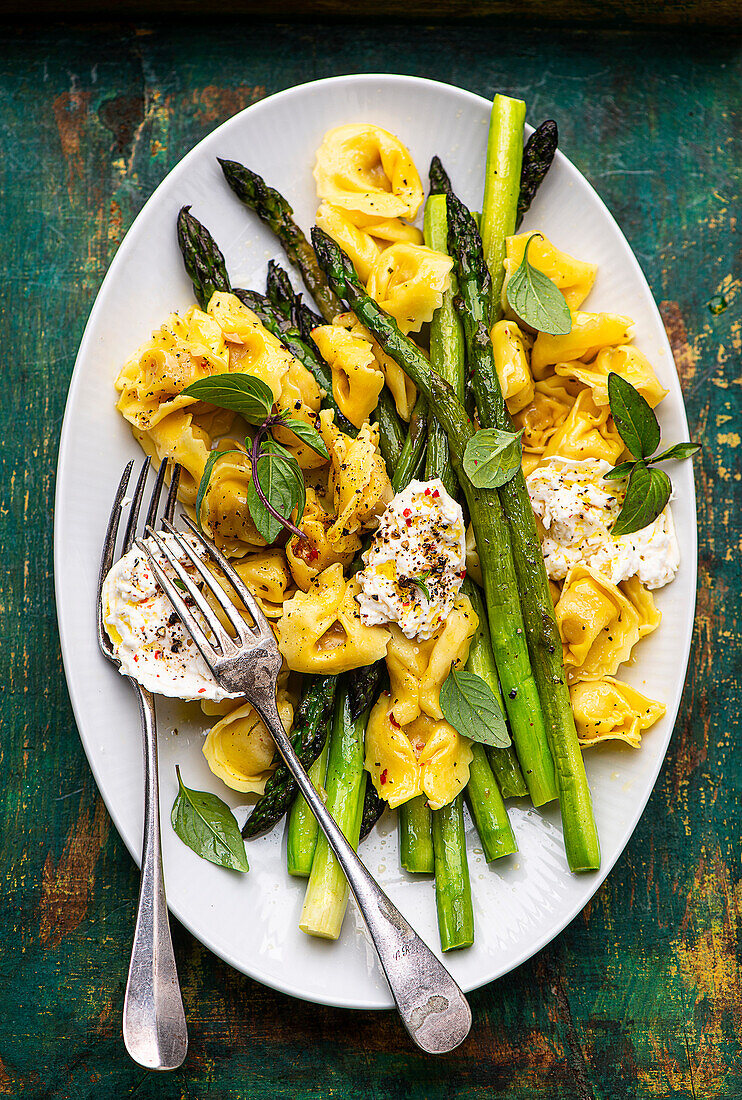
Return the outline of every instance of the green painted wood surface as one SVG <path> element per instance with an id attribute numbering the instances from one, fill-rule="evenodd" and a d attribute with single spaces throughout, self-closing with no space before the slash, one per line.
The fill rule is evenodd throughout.
<path id="1" fill-rule="evenodd" d="M 43 1098 L 375 1098 L 503 1097 L 509 1100 L 659 1097 L 737 1097 L 742 1095 L 742 994 L 739 964 L 741 785 L 739 734 L 741 408 L 739 243 L 741 75 L 739 38 L 478 27 L 271 26 L 204 21 L 182 27 L 24 27 L 12 33 L 0 57 L 2 348 L 2 478 L 3 570 L 0 583 L 2 653 L 0 969 L 0 1096 Z M 230 970 L 176 926 L 175 941 L 192 1039 L 187 1066 L 168 1078 L 152 1077 L 129 1062 L 120 1041 L 120 1015 L 138 875 L 103 808 L 77 738 L 61 672 L 53 604 L 51 510 L 58 434 L 76 347 L 97 288 L 124 232 L 154 187 L 190 146 L 235 111 L 278 89 L 319 76 L 370 69 L 433 76 L 488 95 L 497 89 L 526 98 L 531 122 L 552 114 L 559 120 L 563 147 L 609 203 L 639 256 L 662 308 L 682 379 L 694 434 L 706 444 L 697 470 L 700 507 L 700 593 L 688 686 L 667 761 L 636 835 L 592 904 L 557 941 L 509 978 L 472 995 L 475 1029 L 463 1049 L 438 1062 L 414 1054 L 392 1014 L 354 1014 L 304 1005 L 262 988 Z M 722 296 L 728 308 L 714 315 L 707 303 Z"/>

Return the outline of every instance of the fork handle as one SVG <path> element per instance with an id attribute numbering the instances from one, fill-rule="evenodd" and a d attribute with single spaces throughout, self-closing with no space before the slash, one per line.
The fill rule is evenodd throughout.
<path id="1" fill-rule="evenodd" d="M 325 806 L 300 762 L 280 721 L 273 689 L 250 700 L 269 730 L 285 762 L 324 833 L 345 875 L 375 946 L 386 978 L 403 1022 L 412 1040 L 426 1053 L 443 1053 L 453 1050 L 464 1040 L 471 1027 L 471 1010 L 462 991 L 446 969 L 377 884 Z"/>
<path id="2" fill-rule="evenodd" d="M 143 843 L 139 900 L 133 945 L 124 1001 L 123 1034 L 126 1049 L 134 1061 L 148 1069 L 171 1070 L 180 1066 L 185 1058 L 188 1044 L 186 1020 L 178 979 L 169 923 L 164 883 L 161 845 L 156 721 L 153 695 L 135 683 L 139 702 L 145 753 L 145 794 Z"/>

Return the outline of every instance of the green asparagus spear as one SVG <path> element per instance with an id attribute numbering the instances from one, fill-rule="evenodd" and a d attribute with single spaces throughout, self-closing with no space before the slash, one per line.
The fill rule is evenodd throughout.
<path id="1" fill-rule="evenodd" d="M 289 812 L 287 832 L 287 868 L 290 875 L 300 877 L 308 877 L 310 873 L 319 831 L 318 823 L 302 794 L 297 795 Z M 327 730 L 325 743 L 320 754 L 307 770 L 309 777 L 317 791 L 323 791 L 329 750 L 329 739 Z"/>
<path id="2" fill-rule="evenodd" d="M 433 874 L 435 867 L 431 827 L 432 815 L 425 795 L 419 795 L 398 807 L 398 820 L 400 844 L 400 862 L 403 868 L 411 873 L 422 873 Z"/>
<path id="3" fill-rule="evenodd" d="M 394 471 L 399 463 L 406 436 L 403 430 L 401 421 L 397 413 L 393 397 L 388 389 L 384 387 L 379 396 L 379 400 L 373 418 L 378 427 L 379 433 L 379 446 L 388 471 Z"/>
<path id="4" fill-rule="evenodd" d="M 294 291 L 287 272 L 274 260 L 270 260 L 268 266 L 266 294 L 272 303 L 300 334 L 304 342 L 312 346 L 311 333 L 313 329 L 323 324 L 324 320 L 306 305 L 301 294 Z"/>
<path id="5" fill-rule="evenodd" d="M 534 805 L 541 805 L 557 796 L 539 699 L 530 665 L 508 532 L 496 490 L 474 489 L 462 468 L 464 451 L 475 430 L 451 386 L 432 370 L 427 359 L 411 341 L 401 334 L 395 322 L 366 293 L 349 259 L 327 234 L 316 227 L 313 231 L 313 243 L 319 260 L 337 293 L 346 296 L 361 321 L 372 332 L 383 348 L 407 373 L 428 398 L 429 406 L 447 433 L 452 464 L 466 495 L 482 564 L 492 640 L 512 731 L 522 764 L 528 759 L 526 778 Z"/>
<path id="6" fill-rule="evenodd" d="M 518 229 L 551 165 L 558 146 L 558 130 L 556 122 L 552 120 L 546 120 L 536 128 L 526 143 L 523 153 L 519 195 L 517 205 L 515 229 Z"/>
<path id="7" fill-rule="evenodd" d="M 237 162 L 218 158 L 227 182 L 238 199 L 255 212 L 280 240 L 290 261 L 301 271 L 305 284 L 326 322 L 331 322 L 342 310 L 342 304 L 329 287 L 326 278 L 318 265 L 311 244 L 294 220 L 292 207 L 278 191 L 268 186 L 259 175 Z"/>
<path id="8" fill-rule="evenodd" d="M 504 278 L 505 238 L 515 231 L 517 204 L 520 191 L 523 153 L 523 131 L 525 119 L 525 105 L 522 101 L 496 94 L 492 107 L 488 140 L 484 195 L 481 219 L 481 233 L 486 263 L 492 279 L 491 320 L 495 319 L 499 311 L 500 295 Z"/>
<path id="9" fill-rule="evenodd" d="M 454 306 L 457 289 L 455 275 L 452 275 L 450 289 L 444 293 L 441 307 L 435 312 L 430 329 L 430 362 L 433 370 L 451 384 L 459 400 L 463 405 L 465 363 L 463 330 Z M 433 417 L 429 427 L 426 463 L 426 478 L 440 476 L 447 491 L 453 495 L 456 488 L 456 479 L 449 460 L 448 440 L 445 430 Z M 440 252 L 447 252 L 447 220 L 445 196 L 441 193 L 433 193 L 426 203 L 424 218 L 424 238 L 427 246 Z M 430 169 L 431 189 L 442 185 L 440 173 L 445 176 L 438 158 L 434 158 Z"/>
<path id="10" fill-rule="evenodd" d="M 478 626 L 470 645 L 467 669 L 481 677 L 489 686 L 505 714 L 487 622 L 487 614 L 482 595 L 477 585 L 468 578 L 464 581 L 463 590 L 470 600 L 479 620 Z M 512 744 L 506 748 L 487 747 L 486 752 L 503 798 L 527 796 L 528 791 Z"/>
<path id="11" fill-rule="evenodd" d="M 386 802 L 380 798 L 373 784 L 369 779 L 366 784 L 362 810 L 359 842 L 363 841 L 371 832 L 386 808 Z"/>
<path id="12" fill-rule="evenodd" d="M 597 869 L 600 864 L 600 849 L 583 759 L 577 737 L 562 657 L 562 648 L 536 525 L 523 473 L 519 468 L 514 477 L 498 490 L 508 523 L 532 667 L 544 715 L 557 781 L 568 862 L 573 872 Z M 456 261 L 460 292 L 464 302 L 464 322 L 480 425 L 512 432 L 513 425 L 502 395 L 487 326 L 488 308 L 488 287 L 481 282 L 482 245 L 473 219 L 454 194 L 448 194 L 449 244 Z M 516 729 L 512 727 L 518 753 L 530 789 L 527 760 L 521 752 Z M 497 661 L 504 692 L 510 691 Z"/>
<path id="13" fill-rule="evenodd" d="M 367 774 L 364 770 L 364 735 L 369 711 L 364 711 L 355 721 L 351 717 L 346 689 L 341 685 L 336 697 L 325 786 L 327 796 L 326 807 L 354 849 L 358 847 Z M 338 939 L 347 905 L 348 885 L 342 870 L 324 835 L 318 837 L 299 927 L 308 934 L 331 939 Z"/>
<path id="14" fill-rule="evenodd" d="M 183 206 L 179 212 L 177 222 L 177 236 L 187 273 L 192 281 L 195 297 L 201 308 L 205 311 L 214 292 L 219 291 L 229 292 L 231 288 L 223 255 L 210 233 L 190 212 L 190 206 Z"/>
<path id="15" fill-rule="evenodd" d="M 428 433 L 428 425 L 427 402 L 424 396 L 420 394 L 412 412 L 407 435 L 395 469 L 391 475 L 392 487 L 396 494 L 416 477 L 425 458 L 426 444 Z"/>
<path id="16" fill-rule="evenodd" d="M 517 846 L 504 802 L 483 745 L 474 742 L 471 746 L 473 758 L 470 764 L 470 775 L 464 795 L 481 840 L 486 860 L 489 862 L 517 851 Z"/>
<path id="17" fill-rule="evenodd" d="M 312 678 L 295 713 L 291 742 L 303 766 L 307 769 L 320 754 L 327 736 L 327 720 L 332 711 L 338 678 L 332 676 Z M 285 764 L 280 762 L 266 784 L 265 792 L 256 804 L 242 829 L 242 835 L 246 838 L 254 837 L 272 828 L 288 809 L 297 794 L 297 786 Z"/>
<path id="18" fill-rule="evenodd" d="M 463 814 L 463 799 L 460 793 L 451 803 L 432 813 L 432 832 L 435 856 L 437 912 L 441 945 L 444 951 L 471 946 L 474 939 L 473 911 L 466 848 Z"/>

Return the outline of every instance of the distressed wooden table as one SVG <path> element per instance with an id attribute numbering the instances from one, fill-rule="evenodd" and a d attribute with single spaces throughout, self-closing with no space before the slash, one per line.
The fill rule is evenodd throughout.
<path id="1" fill-rule="evenodd" d="M 741 349 L 738 215 L 740 203 L 740 39 L 731 32 L 569 31 L 486 20 L 476 26 L 271 24 L 209 21 L 204 14 L 197 24 L 174 20 L 167 26 L 12 27 L 0 64 L 2 331 L 2 522 L 5 528 L 0 600 L 3 663 L 2 692 L 0 1095 L 40 1098 L 136 1097 L 251 1098 L 528 1098 L 741 1097 L 742 994 L 739 964 L 741 782 L 738 736 L 740 701 L 740 353 Z M 66 390 L 79 338 L 100 281 L 128 226 L 155 186 L 189 147 L 232 113 L 272 92 L 319 76 L 376 69 L 435 77 L 487 95 L 498 89 L 527 99 L 530 121 L 557 117 L 564 148 L 608 202 L 638 255 L 662 309 L 682 380 L 694 435 L 706 445 L 699 465 L 700 579 L 698 615 L 687 688 L 667 761 L 633 841 L 592 903 L 556 941 L 513 975 L 472 995 L 475 1025 L 466 1046 L 444 1060 L 427 1060 L 412 1051 L 393 1015 L 317 1009 L 263 988 L 226 967 L 177 926 L 174 934 L 192 1042 L 186 1067 L 167 1078 L 150 1076 L 127 1059 L 120 1038 L 120 1016 L 138 876 L 103 807 L 79 743 L 61 672 L 51 571 L 54 468 Z"/>

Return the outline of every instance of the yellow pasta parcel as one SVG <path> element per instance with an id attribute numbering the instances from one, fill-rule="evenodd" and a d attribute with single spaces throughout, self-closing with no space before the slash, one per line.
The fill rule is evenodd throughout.
<path id="1" fill-rule="evenodd" d="M 580 359 L 588 361 L 594 358 L 602 348 L 630 344 L 634 333 L 634 322 L 627 317 L 609 313 L 590 313 L 577 311 L 572 314 L 572 331 L 565 335 L 552 335 L 542 332 L 537 335 L 531 354 L 531 369 L 535 379 L 543 378 L 555 364 Z"/>
<path id="2" fill-rule="evenodd" d="M 506 238 L 505 280 L 503 285 L 502 296 L 503 311 L 508 314 L 508 304 L 506 294 L 507 283 L 522 262 L 526 244 L 532 237 L 528 252 L 528 262 L 553 281 L 563 294 L 570 309 L 575 310 L 579 308 L 592 288 L 597 274 L 597 265 L 581 261 L 556 248 L 547 238 L 540 234 L 523 233 Z"/>
<path id="3" fill-rule="evenodd" d="M 120 396 L 116 407 L 130 423 L 142 431 L 146 431 L 171 413 L 187 406 L 204 407 L 192 397 L 183 395 L 182 391 L 194 381 L 228 370 L 228 354 L 222 331 L 211 318 L 196 307 L 191 307 L 184 316 L 174 313 L 124 365 L 114 384 Z"/>
<path id="4" fill-rule="evenodd" d="M 534 393 L 531 402 L 513 416 L 515 427 L 523 430 L 522 443 L 524 452 L 543 453 L 552 437 L 565 420 L 575 401 L 576 393 L 583 388 L 553 375 L 535 383 Z"/>
<path id="5" fill-rule="evenodd" d="M 333 319 L 333 324 L 344 328 L 356 336 L 362 337 L 370 343 L 378 365 L 383 373 L 386 384 L 393 396 L 398 414 L 408 423 L 417 398 L 417 388 L 398 364 L 386 354 L 376 340 L 358 320 L 354 313 L 343 313 Z"/>
<path id="6" fill-rule="evenodd" d="M 383 693 L 373 708 L 367 726 L 365 744 L 365 766 L 380 797 L 394 808 L 422 794 L 433 809 L 438 809 L 452 801 L 467 784 L 472 756 L 470 742 L 445 721 L 436 721 L 423 714 L 403 729 L 397 722 L 389 694 Z"/>
<path id="7" fill-rule="evenodd" d="M 380 244 L 364 229 L 357 226 L 351 219 L 349 211 L 327 202 L 322 202 L 316 214 L 316 224 L 330 236 L 350 258 L 362 282 L 367 283 L 374 264 L 381 252 Z"/>
<path id="8" fill-rule="evenodd" d="M 348 567 L 361 548 L 361 538 L 357 533 L 349 534 L 344 538 L 331 543 L 327 534 L 334 521 L 334 516 L 326 511 L 316 491 L 309 485 L 306 490 L 306 505 L 298 527 L 308 537 L 303 540 L 294 536 L 286 543 L 286 559 L 294 581 L 304 591 L 308 591 L 313 579 L 331 565 L 339 562 L 344 567 Z"/>
<path id="9" fill-rule="evenodd" d="M 332 446 L 330 482 L 332 491 L 336 518 L 328 533 L 330 543 L 344 545 L 348 536 L 356 533 L 364 526 L 373 525 L 393 496 L 393 492 L 382 455 L 378 449 L 378 429 L 376 425 L 364 424 L 355 440 L 339 432 Z"/>
<path id="10" fill-rule="evenodd" d="M 367 287 L 368 293 L 385 311 L 395 318 L 400 329 L 404 333 L 419 331 L 423 324 L 430 321 L 442 302 L 444 293 L 450 286 L 450 274 L 453 264 L 452 258 L 422 245 L 399 243 L 392 245 L 382 252 L 372 268 Z"/>
<path id="11" fill-rule="evenodd" d="M 275 400 L 279 400 L 283 380 L 294 358 L 278 339 L 264 327 L 255 313 L 247 307 L 233 293 L 215 292 L 210 299 L 208 311 L 223 332 L 229 349 L 229 367 L 232 372 L 247 374 L 260 379 L 272 390 Z"/>
<path id="12" fill-rule="evenodd" d="M 467 596 L 459 594 L 445 622 L 430 640 L 407 639 L 397 624 L 389 624 L 390 638 L 386 656 L 391 688 L 393 717 L 405 727 L 422 713 L 438 721 L 444 717 L 439 702 L 440 691 L 453 663 L 458 667 L 466 662 L 472 638 L 478 626 L 478 618 Z"/>
<path id="13" fill-rule="evenodd" d="M 194 505 L 201 480 L 211 448 L 211 440 L 208 434 L 194 422 L 193 413 L 180 408 L 155 424 L 146 432 L 133 428 L 133 434 L 145 452 L 158 464 L 167 458 L 181 467 L 178 496 L 185 504 Z"/>
<path id="14" fill-rule="evenodd" d="M 503 397 L 511 414 L 515 414 L 530 404 L 534 395 L 534 383 L 526 354 L 526 344 L 524 336 L 518 325 L 514 321 L 500 320 L 491 329 L 491 336 L 496 370 Z"/>
<path id="15" fill-rule="evenodd" d="M 585 363 L 580 360 L 574 360 L 568 363 L 558 363 L 555 368 L 557 374 L 574 379 L 591 388 L 593 399 L 598 406 L 605 406 L 609 405 L 608 388 L 608 377 L 610 373 L 616 373 L 628 381 L 647 401 L 654 409 L 669 392 L 660 383 L 649 360 L 636 348 L 630 345 L 615 347 L 603 348 L 592 362 Z"/>
<path id="16" fill-rule="evenodd" d="M 251 516 L 248 505 L 248 491 L 252 478 L 250 463 L 244 447 L 238 440 L 224 439 L 219 444 L 220 457 L 214 462 L 207 487 L 201 502 L 200 519 L 204 530 L 227 557 L 244 557 L 247 553 L 265 545 L 265 540 L 259 533 Z"/>
<path id="17" fill-rule="evenodd" d="M 290 572 L 284 551 L 277 547 L 268 547 L 264 549 L 249 553 L 246 557 L 234 562 L 234 568 L 249 590 L 256 598 L 264 614 L 272 620 L 282 616 L 284 603 L 290 598 L 294 590 L 293 578 Z M 239 610 L 246 610 L 235 592 L 232 597 Z"/>
<path id="18" fill-rule="evenodd" d="M 380 127 L 370 124 L 345 124 L 327 132 L 317 153 L 314 173 L 318 196 L 337 206 L 383 219 L 399 217 L 414 219 L 423 199 L 423 190 L 419 175 L 408 150 L 396 136 Z"/>
<path id="19" fill-rule="evenodd" d="M 570 681 L 582 679 L 597 679 L 615 674 L 620 664 L 629 659 L 633 646 L 640 640 L 639 617 L 633 605 L 619 589 L 600 573 L 584 565 L 579 565 L 572 568 L 566 577 L 559 600 L 555 608 L 555 614 L 563 645 L 563 659 Z"/>
<path id="20" fill-rule="evenodd" d="M 591 458 L 601 459 L 615 466 L 624 452 L 625 446 L 607 406 L 598 407 L 593 400 L 591 391 L 585 388 L 577 397 L 567 416 L 551 437 L 543 453 L 545 459 L 553 455 L 576 460 Z"/>
<path id="21" fill-rule="evenodd" d="M 241 792 L 260 794 L 264 792 L 266 782 L 273 770 L 272 763 L 275 753 L 275 742 L 250 703 L 244 703 L 227 713 L 208 733 L 202 749 L 210 770 L 230 788 Z M 290 732 L 293 720 L 293 706 L 285 694 L 279 690 L 277 700 L 279 715 L 286 732 Z"/>
<path id="22" fill-rule="evenodd" d="M 333 394 L 340 410 L 358 429 L 366 422 L 378 403 L 379 395 L 384 386 L 384 375 L 378 366 L 371 343 L 361 335 L 357 335 L 338 325 L 333 324 L 316 327 L 311 334 L 322 356 L 331 368 Z"/>
<path id="23" fill-rule="evenodd" d="M 385 656 L 389 638 L 389 631 L 379 626 L 366 626 L 361 621 L 360 610 L 356 597 L 360 589 L 356 578 L 348 580 L 343 576 L 342 566 L 336 562 L 311 581 L 309 592 L 299 591 L 284 604 L 283 615 L 277 622 L 275 628 L 279 647 L 291 670 L 302 673 L 335 674 L 371 664 Z"/>
<path id="24" fill-rule="evenodd" d="M 570 688 L 570 698 L 580 745 L 588 747 L 608 740 L 617 739 L 623 741 L 635 749 L 640 747 L 642 733 L 656 723 L 666 712 L 666 706 L 646 697 L 629 685 L 610 677 L 573 684 Z"/>
<path id="25" fill-rule="evenodd" d="M 630 602 L 636 611 L 639 622 L 639 637 L 642 638 L 653 632 L 660 624 L 663 615 L 656 606 L 652 592 L 641 582 L 636 575 L 623 581 L 619 585 L 620 590 Z"/>

